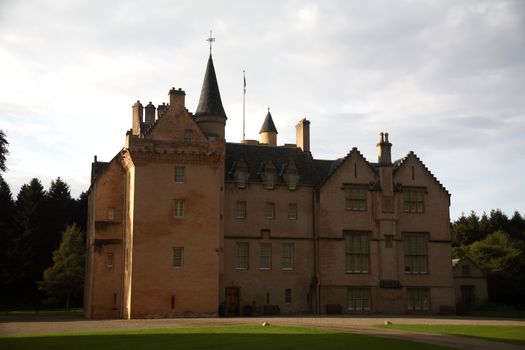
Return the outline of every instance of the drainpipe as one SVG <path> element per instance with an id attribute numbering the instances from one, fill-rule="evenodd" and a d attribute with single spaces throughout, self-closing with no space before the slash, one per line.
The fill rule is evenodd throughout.
<path id="1" fill-rule="evenodd" d="M 319 226 L 319 190 L 315 188 L 312 193 L 313 207 L 313 215 L 314 237 L 314 272 L 316 280 L 316 309 L 315 311 L 318 316 L 320 313 L 320 283 L 321 285 L 319 274 L 319 255 L 318 248 Z"/>

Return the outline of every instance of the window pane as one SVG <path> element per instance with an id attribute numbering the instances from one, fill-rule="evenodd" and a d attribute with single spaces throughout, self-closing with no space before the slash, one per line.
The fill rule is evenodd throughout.
<path id="1" fill-rule="evenodd" d="M 274 219 L 275 215 L 275 204 L 272 202 L 267 202 L 266 205 L 266 218 L 269 219 Z"/>
<path id="2" fill-rule="evenodd" d="M 177 166 L 176 168 L 175 166 L 175 182 L 178 183 L 184 183 L 185 179 L 185 168 L 181 166 Z"/>
<path id="3" fill-rule="evenodd" d="M 248 269 L 248 243 L 238 243 L 236 249 L 236 268 L 241 269 Z"/>
<path id="4" fill-rule="evenodd" d="M 246 218 L 246 202 L 244 201 L 237 201 L 236 204 L 236 218 Z"/>
<path id="5" fill-rule="evenodd" d="M 293 269 L 293 254 L 294 256 L 293 249 L 293 244 L 289 243 L 284 243 L 282 247 L 282 260 L 281 265 L 282 269 Z"/>
<path id="6" fill-rule="evenodd" d="M 183 261 L 183 248 L 173 248 L 172 253 L 172 266 L 175 267 L 182 267 Z"/>
<path id="7" fill-rule="evenodd" d="M 267 243 L 261 243 L 260 246 L 260 268 L 263 269 L 270 269 L 271 267 L 271 244 Z"/>

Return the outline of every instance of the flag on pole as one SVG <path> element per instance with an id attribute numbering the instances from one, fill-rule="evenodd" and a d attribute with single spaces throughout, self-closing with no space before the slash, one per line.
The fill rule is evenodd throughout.
<path id="1" fill-rule="evenodd" d="M 246 84 L 245 71 L 243 70 L 244 87 L 244 95 L 246 92 Z"/>

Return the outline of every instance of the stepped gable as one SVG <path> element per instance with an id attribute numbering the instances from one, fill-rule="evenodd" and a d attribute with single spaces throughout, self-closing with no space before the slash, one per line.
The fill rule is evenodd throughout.
<path id="1" fill-rule="evenodd" d="M 249 168 L 249 182 L 262 182 L 260 175 L 260 170 L 269 160 L 275 165 L 278 175 L 289 163 L 292 159 L 297 169 L 299 177 L 299 184 L 308 185 L 315 185 L 319 183 L 319 177 L 313 159 L 299 148 L 295 147 L 279 146 L 276 147 L 264 145 L 252 145 L 236 143 L 226 143 L 225 178 L 226 182 L 233 182 L 233 174 L 237 162 L 243 160 Z M 275 183 L 280 184 L 285 183 L 280 175 Z"/>
<path id="2" fill-rule="evenodd" d="M 364 160 L 367 165 L 375 172 L 373 173 L 377 173 L 378 169 L 378 164 L 369 162 L 356 147 L 353 147 L 351 151 L 343 158 L 340 158 L 334 161 L 333 162 L 331 168 L 324 178 L 322 176 L 321 186 L 329 180 L 329 179 L 339 168 L 353 153 L 355 153 Z"/>
<path id="3" fill-rule="evenodd" d="M 422 166 L 426 171 L 435 181 L 441 188 L 449 197 L 451 196 L 450 192 L 444 186 L 437 178 L 420 159 L 413 151 L 410 151 L 405 157 L 401 159 L 396 161 L 397 165 L 394 169 L 393 171 L 394 175 L 405 163 L 407 159 L 412 158 L 413 158 L 422 165 Z"/>

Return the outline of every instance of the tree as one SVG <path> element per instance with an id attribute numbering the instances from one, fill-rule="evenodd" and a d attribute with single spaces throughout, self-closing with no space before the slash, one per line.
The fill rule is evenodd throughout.
<path id="1" fill-rule="evenodd" d="M 76 223 L 68 226 L 62 234 L 62 239 L 59 248 L 53 252 L 53 265 L 44 271 L 43 279 L 39 284 L 39 289 L 47 294 L 47 295 L 65 299 L 67 311 L 69 310 L 71 298 L 82 294 L 83 290 L 84 276 L 84 253 L 83 234 Z"/>
<path id="2" fill-rule="evenodd" d="M 487 272 L 488 282 L 489 296 L 492 301 L 500 302 L 515 305 L 523 305 L 523 301 L 525 297 L 525 247 L 524 243 L 514 239 L 507 233 L 501 230 L 490 234 L 485 239 L 472 244 L 466 248 L 466 255 L 470 257 L 482 269 Z"/>
<path id="3" fill-rule="evenodd" d="M 451 231 L 454 246 L 462 245 L 466 245 L 478 240 L 480 235 L 479 226 L 479 218 L 473 210 L 470 215 L 466 218 L 464 214 L 453 223 Z"/>
<path id="4" fill-rule="evenodd" d="M 7 145 L 9 144 L 6 138 L 6 137 L 5 133 L 1 130 L 0 131 L 0 172 L 4 172 L 7 170 L 6 163 L 6 156 L 8 153 Z"/>
<path id="5" fill-rule="evenodd" d="M 13 301 L 14 306 L 38 306 L 40 299 L 37 282 L 41 279 L 43 270 L 49 265 L 48 258 L 52 251 L 46 251 L 45 242 L 45 230 L 42 224 L 46 221 L 45 208 L 45 192 L 39 180 L 35 178 L 28 183 L 22 186 L 17 198 L 14 217 L 14 223 L 12 246 L 8 254 L 8 258 L 12 265 L 8 282 L 11 287 L 11 293 L 17 299 Z"/>
<path id="6" fill-rule="evenodd" d="M 0 309 L 9 305 L 10 293 L 10 287 L 8 283 L 11 266 L 8 253 L 12 248 L 12 242 L 14 203 L 9 185 L 0 177 L 0 255 Z"/>
<path id="7" fill-rule="evenodd" d="M 59 245 L 61 234 L 67 226 L 73 223 L 73 218 L 75 210 L 75 202 L 71 197 L 69 185 L 63 181 L 60 177 L 59 177 L 52 181 L 46 196 L 46 215 L 47 219 L 45 223 L 42 223 L 46 230 L 45 239 L 46 248 L 44 248 L 48 253 L 48 260 L 46 266 L 47 266 L 51 263 L 52 253 Z"/>

